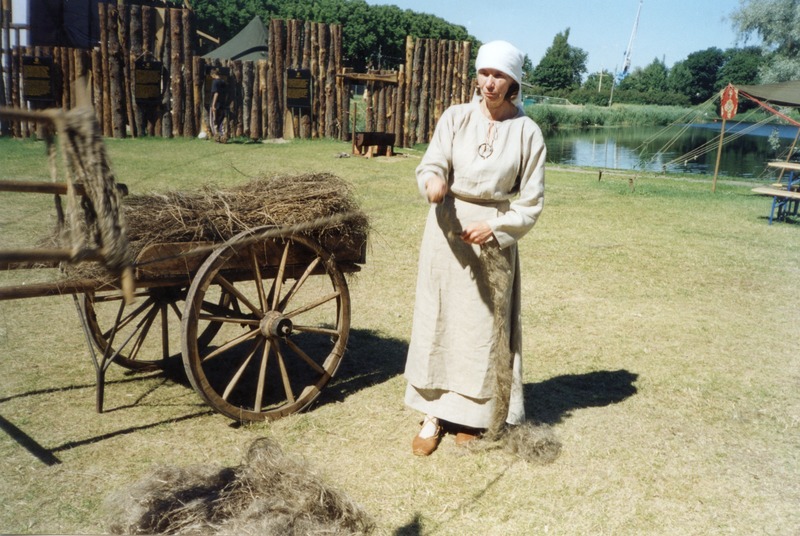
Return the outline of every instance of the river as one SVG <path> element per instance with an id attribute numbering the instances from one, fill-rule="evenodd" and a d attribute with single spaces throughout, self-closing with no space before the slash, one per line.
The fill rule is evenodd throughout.
<path id="1" fill-rule="evenodd" d="M 717 154 L 716 146 L 719 141 L 721 122 L 669 127 L 608 127 L 585 129 L 561 129 L 545 134 L 549 162 L 560 164 L 607 169 L 661 171 L 680 173 L 713 175 Z M 772 160 L 784 160 L 798 132 L 797 128 L 789 126 L 757 125 L 730 123 L 726 127 L 719 171 L 721 176 L 755 179 L 769 179 L 775 175 L 775 171 L 767 168 L 766 163 Z"/>

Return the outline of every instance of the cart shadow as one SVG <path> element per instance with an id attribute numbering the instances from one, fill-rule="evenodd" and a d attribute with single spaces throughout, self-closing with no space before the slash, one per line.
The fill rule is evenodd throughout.
<path id="1" fill-rule="evenodd" d="M 408 347 L 407 341 L 379 335 L 373 330 L 351 330 L 346 351 L 336 375 L 310 409 L 327 404 L 341 402 L 354 393 L 385 382 L 403 373 Z"/>

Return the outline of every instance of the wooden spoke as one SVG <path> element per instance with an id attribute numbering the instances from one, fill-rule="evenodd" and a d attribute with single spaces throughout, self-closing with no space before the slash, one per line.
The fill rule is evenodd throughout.
<path id="1" fill-rule="evenodd" d="M 226 387 L 222 396 L 223 400 L 227 400 L 231 392 L 235 388 L 252 358 L 264 342 L 264 339 L 258 339 L 253 346 L 253 348 L 248 355 L 231 380 Z M 270 344 L 268 340 L 266 344 Z"/>
<path id="2" fill-rule="evenodd" d="M 298 346 L 294 342 L 287 338 L 286 342 L 289 347 L 310 366 L 319 373 L 323 375 L 328 373 L 318 364 L 312 359 Z"/>
<path id="3" fill-rule="evenodd" d="M 276 310 L 279 299 L 284 275 L 291 241 L 287 240 L 285 245 L 277 274 L 274 280 L 274 293 L 272 297 L 271 310 Z"/>
<path id="4" fill-rule="evenodd" d="M 278 310 L 284 310 L 287 304 L 295 294 L 303 285 L 307 279 L 318 265 L 321 260 L 321 257 L 316 257 L 308 266 L 300 278 L 297 279 L 278 306 Z"/>
<path id="5" fill-rule="evenodd" d="M 255 329 L 244 333 L 241 335 L 227 342 L 213 351 L 210 352 L 203 357 L 203 361 L 207 361 L 231 349 L 245 341 L 259 335 L 259 330 Z"/>
<path id="6" fill-rule="evenodd" d="M 220 275 L 215 278 L 214 282 L 220 285 L 238 300 L 245 305 L 254 313 L 259 314 L 263 314 L 262 310 L 257 306 L 255 305 L 230 282 L 223 276 Z"/>
<path id="7" fill-rule="evenodd" d="M 153 306 L 154 302 L 153 298 L 148 298 L 147 300 L 119 320 L 113 327 L 103 333 L 103 337 L 107 338 L 110 334 L 113 328 L 118 331 L 126 327 L 130 322 L 134 320 L 144 311 Z M 124 310 L 125 306 L 124 302 L 120 302 L 120 309 Z"/>
<path id="8" fill-rule="evenodd" d="M 303 306 L 290 312 L 285 314 L 286 318 L 291 318 L 300 314 L 308 311 L 318 307 L 339 297 L 339 292 L 334 292 L 323 297 L 313 302 Z"/>
<path id="9" fill-rule="evenodd" d="M 291 385 L 287 371 L 286 367 L 285 360 L 281 351 L 279 344 L 275 344 L 275 351 L 277 358 L 279 366 L 285 394 L 287 399 L 290 403 L 294 403 L 295 399 L 294 395 L 292 391 Z"/>
<path id="10" fill-rule="evenodd" d="M 323 334 L 331 336 L 337 336 L 340 334 L 336 329 L 318 326 L 306 326 L 302 325 L 294 324 L 293 329 L 295 331 L 310 333 L 314 333 Z"/>
<path id="11" fill-rule="evenodd" d="M 267 310 L 267 298 L 265 293 L 258 260 L 257 256 L 256 247 L 249 248 L 250 253 L 251 265 L 253 272 L 253 283 L 257 290 L 260 307 L 261 310 Z"/>
<path id="12" fill-rule="evenodd" d="M 266 381 L 266 371 L 271 345 L 271 344 L 268 338 L 262 352 L 262 356 L 259 369 L 259 373 L 257 385 L 256 395 L 254 403 L 254 411 L 259 412 L 261 411 L 263 400 L 263 394 Z"/>

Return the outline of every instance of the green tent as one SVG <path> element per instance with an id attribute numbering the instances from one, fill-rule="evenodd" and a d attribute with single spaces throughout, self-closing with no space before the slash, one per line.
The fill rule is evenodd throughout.
<path id="1" fill-rule="evenodd" d="M 747 94 L 760 100 L 764 100 L 775 105 L 794 107 L 800 106 L 800 81 L 788 81 L 786 82 L 758 85 L 736 85 L 735 87 Z"/>
<path id="2" fill-rule="evenodd" d="M 202 57 L 206 59 L 239 60 L 254 61 L 268 58 L 268 31 L 260 17 L 255 16 L 248 25 L 235 36 L 225 43 Z"/>

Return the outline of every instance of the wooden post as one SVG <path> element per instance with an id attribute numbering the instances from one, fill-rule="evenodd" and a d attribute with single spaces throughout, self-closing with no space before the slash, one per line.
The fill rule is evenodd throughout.
<path id="1" fill-rule="evenodd" d="M 193 72 L 194 68 L 195 32 L 195 25 L 194 14 L 191 9 L 182 9 L 182 40 L 183 48 L 182 52 L 183 64 L 183 86 L 184 92 L 183 119 L 183 135 L 189 137 L 194 137 L 197 133 L 196 128 L 195 112 L 196 108 L 195 104 L 194 77 Z"/>
<path id="2" fill-rule="evenodd" d="M 715 192 L 718 172 L 721 159 L 721 155 L 726 122 L 726 119 L 723 117 L 720 136 L 719 140 L 719 144 L 717 154 L 714 174 L 712 184 L 712 192 Z"/>
<path id="3" fill-rule="evenodd" d="M 268 60 L 259 60 L 258 65 L 259 90 L 261 122 L 259 138 L 268 138 L 268 110 L 269 106 L 268 95 L 268 82 L 269 78 L 268 73 Z"/>
<path id="4" fill-rule="evenodd" d="M 160 126 L 160 135 L 165 138 L 172 138 L 171 93 L 171 62 L 170 39 L 166 38 L 161 40 L 161 50 L 158 51 L 159 47 L 155 44 L 156 55 L 160 53 L 159 57 L 164 67 L 164 78 L 162 81 L 162 102 L 158 119 Z M 169 27 L 170 9 L 164 9 L 157 12 L 163 16 L 164 29 Z M 157 44 L 158 40 L 158 29 L 154 35 Z"/>
<path id="5" fill-rule="evenodd" d="M 119 40 L 121 45 L 120 58 L 123 68 L 123 83 L 126 107 L 125 108 L 127 123 L 133 137 L 136 137 L 138 132 L 136 128 L 134 93 L 132 74 L 132 69 L 130 52 L 131 48 L 131 28 L 130 30 L 131 19 L 130 6 L 119 0 L 120 25 L 119 30 Z"/>
<path id="6" fill-rule="evenodd" d="M 171 102 L 172 136 L 177 137 L 183 135 L 183 111 L 184 97 L 181 71 L 183 64 L 183 49 L 181 37 L 181 28 L 182 18 L 180 9 L 169 9 L 169 19 L 170 73 L 170 81 L 172 98 Z"/>
<path id="7" fill-rule="evenodd" d="M 119 40 L 118 25 L 118 11 L 116 5 L 109 4 L 107 10 L 108 49 L 110 100 L 112 128 L 114 138 L 124 138 L 126 134 L 126 109 L 124 84 L 123 59 Z"/>
<path id="8" fill-rule="evenodd" d="M 102 89 L 101 96 L 103 100 L 103 106 L 99 109 L 103 112 L 99 118 L 102 127 L 103 136 L 110 137 L 112 133 L 111 100 L 110 95 L 109 63 L 108 46 L 109 39 L 108 34 L 108 21 L 107 4 L 101 2 L 98 3 L 99 17 L 100 43 L 100 54 L 102 69 L 101 73 L 102 85 Z"/>
<path id="9" fill-rule="evenodd" d="M 104 92 L 103 94 L 104 83 L 102 69 L 102 59 L 100 49 L 94 48 L 91 52 L 93 91 L 93 99 L 96 117 L 99 125 L 102 125 L 104 114 Z"/>
<path id="10" fill-rule="evenodd" d="M 242 61 L 242 122 L 242 134 L 248 138 L 251 133 L 251 113 L 253 102 L 253 92 L 254 66 L 252 61 Z"/>
<path id="11" fill-rule="evenodd" d="M 424 62 L 422 70 L 422 77 L 419 110 L 418 140 L 422 141 L 423 143 L 428 141 L 429 102 L 431 62 L 431 40 L 425 39 L 425 45 Z"/>

